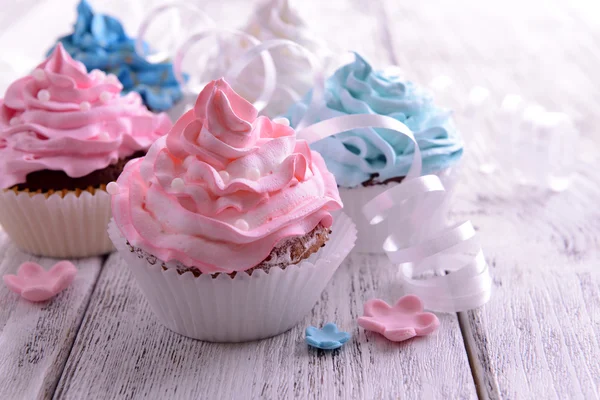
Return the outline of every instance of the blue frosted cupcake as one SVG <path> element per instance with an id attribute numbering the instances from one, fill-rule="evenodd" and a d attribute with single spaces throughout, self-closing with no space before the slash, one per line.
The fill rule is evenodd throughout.
<path id="1" fill-rule="evenodd" d="M 164 111 L 169 109 L 182 98 L 182 90 L 174 75 L 172 62 L 165 62 L 154 64 L 148 62 L 135 52 L 135 40 L 127 36 L 121 23 L 118 19 L 107 15 L 95 14 L 86 0 L 81 0 L 77 8 L 78 16 L 75 24 L 73 33 L 58 39 L 73 58 L 83 63 L 88 70 L 98 69 L 107 73 L 116 75 L 123 85 L 123 95 L 133 91 L 138 92 L 141 96 L 145 105 L 153 111 Z"/>
<path id="2" fill-rule="evenodd" d="M 463 153 L 463 143 L 451 117 L 451 111 L 436 106 L 429 91 L 399 76 L 396 69 L 376 71 L 357 53 L 354 62 L 341 67 L 326 81 L 324 97 L 325 103 L 307 121 L 308 125 L 339 116 L 353 114 L 379 114 L 395 118 L 409 127 L 414 134 L 420 147 L 423 163 L 423 174 L 438 174 L 448 191 L 454 187 L 456 166 Z M 383 241 L 388 234 L 385 226 L 377 225 L 377 229 L 361 224 L 363 218 L 360 209 L 369 200 L 403 179 L 407 174 L 413 159 L 414 145 L 407 138 L 392 131 L 383 129 L 366 128 L 357 129 L 332 136 L 315 143 L 311 147 L 322 154 L 330 171 L 335 175 L 346 212 L 352 217 L 359 227 L 359 237 L 356 250 L 370 252 L 380 252 Z M 311 92 L 304 99 L 292 106 L 285 116 L 289 119 L 292 127 L 296 127 L 306 112 L 311 98 Z M 432 224 L 445 223 L 447 205 L 431 213 L 440 213 L 439 218 L 432 218 Z"/>

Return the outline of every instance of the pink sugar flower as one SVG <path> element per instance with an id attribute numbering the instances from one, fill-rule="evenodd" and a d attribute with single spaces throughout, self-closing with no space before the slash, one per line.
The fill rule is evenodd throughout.
<path id="1" fill-rule="evenodd" d="M 75 277 L 78 269 L 69 261 L 60 261 L 47 271 L 37 263 L 31 262 L 26 262 L 20 265 L 16 275 L 9 274 L 2 276 L 7 287 L 27 300 L 34 302 L 40 302 L 48 300 L 67 288 L 71 284 Z"/>
<path id="2" fill-rule="evenodd" d="M 419 297 L 412 295 L 408 295 L 399 299 L 397 303 L 392 307 L 382 300 L 378 299 L 369 300 L 364 306 L 364 316 L 358 318 L 358 324 L 366 330 L 374 331 L 381 334 L 389 340 L 398 342 L 406 340 L 416 336 L 421 336 L 429 334 L 435 331 L 438 327 L 440 323 L 436 315 L 428 312 L 423 312 L 423 304 Z"/>

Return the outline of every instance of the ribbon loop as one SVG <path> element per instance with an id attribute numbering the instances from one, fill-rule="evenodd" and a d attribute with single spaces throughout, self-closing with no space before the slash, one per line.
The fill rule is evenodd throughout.
<path id="1" fill-rule="evenodd" d="M 212 28 L 196 33 L 189 37 L 178 49 L 173 63 L 175 76 L 182 85 L 190 92 L 195 94 L 200 92 L 207 82 L 195 83 L 191 80 L 185 81 L 183 71 L 183 60 L 193 46 L 207 39 L 216 37 L 218 39 L 223 35 L 238 37 L 255 47 L 260 45 L 260 41 L 254 37 L 242 31 L 219 28 Z M 264 65 L 265 73 L 264 85 L 258 99 L 254 102 L 254 106 L 260 111 L 268 104 L 275 90 L 276 76 L 276 69 L 272 57 L 267 53 L 261 53 L 260 56 Z M 235 78 L 237 76 L 228 71 L 227 76 Z M 229 83 L 234 85 L 235 79 Z"/>
<path id="2" fill-rule="evenodd" d="M 488 267 L 475 230 L 470 220 L 451 227 L 441 226 L 431 227 L 431 213 L 443 205 L 448 195 L 439 177 L 432 175 L 420 176 L 422 169 L 421 155 L 417 141 L 408 127 L 392 117 L 370 114 L 357 114 L 332 118 L 298 130 L 298 137 L 312 143 L 335 134 L 359 128 L 375 128 L 390 129 L 410 139 L 414 145 L 414 157 L 408 173 L 402 182 L 375 197 L 362 207 L 363 216 L 374 226 L 392 218 L 394 223 L 385 225 L 392 228 L 383 244 L 383 249 L 392 263 L 398 266 L 406 291 L 420 296 L 428 309 L 444 312 L 457 312 L 479 307 L 490 299 L 492 283 Z M 412 235 L 406 238 L 407 230 Z"/>
<path id="3" fill-rule="evenodd" d="M 173 57 L 176 50 L 184 39 L 189 36 L 189 32 L 182 31 L 183 27 L 181 23 L 160 24 L 162 34 L 166 35 L 161 38 L 163 41 L 171 35 L 172 43 L 167 43 L 167 48 L 160 51 L 155 50 L 153 54 L 147 45 L 145 38 L 151 26 L 158 21 L 161 15 L 173 10 L 179 10 L 181 14 L 191 18 L 193 17 L 194 23 L 194 31 L 198 25 L 198 21 L 202 23 L 208 28 L 214 28 L 215 22 L 202 10 L 198 7 L 188 2 L 182 1 L 177 1 L 171 3 L 163 4 L 155 7 L 148 12 L 141 23 L 136 37 L 135 46 L 136 52 L 141 56 L 145 57 L 148 62 L 153 63 L 159 63 Z"/>
<path id="4" fill-rule="evenodd" d="M 387 116 L 375 114 L 356 114 L 354 115 L 347 115 L 331 118 L 317 123 L 304 128 L 299 128 L 297 133 L 298 137 L 305 140 L 310 144 L 322 139 L 342 132 L 363 128 L 376 128 L 389 129 L 405 136 L 413 142 L 414 146 L 414 156 L 413 161 L 406 178 L 412 178 L 420 175 L 422 167 L 422 163 L 420 151 L 416 140 L 412 132 L 406 125 L 395 119 Z"/>
<path id="5" fill-rule="evenodd" d="M 296 49 L 305 57 L 309 64 L 313 74 L 314 88 L 309 109 L 297 126 L 297 129 L 301 129 L 306 125 L 306 121 L 314 110 L 323 102 L 323 97 L 325 80 L 322 63 L 317 56 L 305 47 L 295 42 L 285 39 L 272 39 L 263 42 L 246 51 L 229 69 L 225 75 L 226 79 L 234 81 L 239 75 L 256 57 L 274 49 L 282 47 L 290 47 Z M 277 88 L 282 90 L 290 95 L 290 97 L 296 101 L 300 99 L 300 95 L 291 88 L 284 85 L 276 85 Z M 263 108 L 267 106 L 265 103 Z"/>

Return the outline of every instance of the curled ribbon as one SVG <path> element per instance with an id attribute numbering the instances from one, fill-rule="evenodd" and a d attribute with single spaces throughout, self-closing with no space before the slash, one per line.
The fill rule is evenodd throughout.
<path id="1" fill-rule="evenodd" d="M 306 58 L 313 74 L 313 79 L 316 85 L 312 98 L 310 110 L 315 110 L 317 105 L 322 101 L 324 82 L 323 66 L 319 58 L 305 47 L 293 41 L 282 39 L 267 40 L 261 43 L 257 38 L 243 31 L 230 29 L 218 28 L 213 20 L 199 8 L 186 2 L 174 2 L 156 7 L 149 12 L 144 19 L 139 29 L 135 45 L 136 51 L 150 62 L 160 62 L 172 57 L 175 77 L 183 88 L 190 94 L 197 95 L 207 82 L 196 84 L 190 79 L 184 79 L 183 66 L 183 60 L 193 46 L 209 38 L 214 37 L 218 38 L 218 54 L 223 52 L 221 35 L 239 37 L 242 44 L 246 43 L 252 46 L 233 62 L 223 76 L 235 89 L 235 83 L 239 75 L 256 57 L 260 56 L 264 69 L 264 80 L 262 90 L 253 105 L 260 111 L 264 110 L 269 104 L 276 90 L 284 92 L 294 101 L 299 101 L 300 95 L 287 85 L 277 82 L 276 67 L 272 57 L 267 50 L 283 47 L 293 48 Z M 150 26 L 155 23 L 158 17 L 170 10 L 178 10 L 182 12 L 189 13 L 204 21 L 204 28 L 184 38 L 171 50 L 149 54 L 144 39 Z M 167 31 L 176 30 L 177 26 L 169 26 Z M 301 127 L 307 118 L 300 122 Z"/>
<path id="2" fill-rule="evenodd" d="M 145 57 L 148 62 L 155 63 L 163 62 L 172 57 L 178 46 L 177 44 L 171 49 L 154 53 L 149 53 L 146 43 L 144 39 L 150 27 L 158 18 L 162 14 L 170 10 L 179 10 L 189 15 L 194 15 L 194 21 L 201 20 L 208 29 L 215 27 L 215 22 L 203 11 L 198 7 L 188 2 L 180 1 L 160 5 L 150 10 L 143 19 L 138 30 L 135 43 L 135 50 L 141 56 Z M 181 28 L 178 26 L 163 26 L 165 32 L 176 32 Z M 184 33 L 183 38 L 188 36 Z M 184 40 L 176 37 L 175 39 Z"/>
<path id="3" fill-rule="evenodd" d="M 443 312 L 457 312 L 476 308 L 486 303 L 491 295 L 492 282 L 488 266 L 474 229 L 470 221 L 464 222 L 451 227 L 440 226 L 434 234 L 422 230 L 433 209 L 441 206 L 447 194 L 441 180 L 435 175 L 421 176 L 422 161 L 420 151 L 414 135 L 406 125 L 388 116 L 368 114 L 357 114 L 332 118 L 298 130 L 298 137 L 306 140 L 311 143 L 329 136 L 354 129 L 369 127 L 394 130 L 410 139 L 414 145 L 414 157 L 408 173 L 402 182 L 372 199 L 363 206 L 362 213 L 373 226 L 390 218 L 397 218 L 392 225 L 397 228 L 389 234 L 383 245 L 383 249 L 392 263 L 398 266 L 406 291 L 418 295 L 428 309 Z M 414 233 L 410 244 L 400 241 L 401 233 L 407 230 Z"/>
<path id="4" fill-rule="evenodd" d="M 191 47 L 202 41 L 212 37 L 218 37 L 223 34 L 233 36 L 237 36 L 254 46 L 258 46 L 261 42 L 254 37 L 242 31 L 217 28 L 212 28 L 196 33 L 186 39 L 177 51 L 173 63 L 175 76 L 184 87 L 189 91 L 197 94 L 205 85 L 201 83 L 198 88 L 192 87 L 183 79 L 183 60 Z M 265 77 L 263 88 L 254 105 L 259 111 L 265 108 L 269 102 L 275 90 L 276 74 L 276 69 L 272 57 L 267 53 L 262 53 L 260 56 L 264 65 Z M 226 79 L 233 85 L 238 74 L 228 72 L 224 74 Z"/>
<path id="5" fill-rule="evenodd" d="M 241 55 L 234 64 L 232 64 L 225 76 L 230 82 L 234 82 L 237 77 L 251 62 L 257 56 L 262 56 L 268 51 L 281 47 L 295 48 L 305 57 L 308 62 L 312 72 L 315 85 L 312 94 L 310 106 L 300 122 L 298 124 L 297 129 L 301 129 L 305 126 L 308 119 L 323 101 L 325 80 L 323 66 L 317 56 L 305 47 L 295 42 L 284 39 L 275 39 L 271 40 L 267 40 L 251 48 Z M 285 91 L 294 99 L 299 99 L 298 94 L 288 87 L 280 84 L 276 87 Z M 265 86 L 269 85 L 275 87 L 276 80 L 267 83 L 269 76 L 265 72 Z M 270 99 L 269 97 L 264 105 L 266 107 Z M 276 74 L 272 75 L 276 78 Z"/>

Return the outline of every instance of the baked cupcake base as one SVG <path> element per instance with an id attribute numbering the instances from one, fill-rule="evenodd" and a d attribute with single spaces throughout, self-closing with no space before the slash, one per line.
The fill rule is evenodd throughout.
<path id="1" fill-rule="evenodd" d="M 397 221 L 406 217 L 404 216 L 395 216 L 376 225 L 370 225 L 362 213 L 362 207 L 373 198 L 398 184 L 397 182 L 391 182 L 384 184 L 371 184 L 354 188 L 339 188 L 340 196 L 344 205 L 344 210 L 357 225 L 357 243 L 353 251 L 361 253 L 371 253 L 384 254 L 383 243 L 392 230 L 397 230 Z M 447 194 L 442 205 L 438 208 L 431 211 L 430 218 L 422 223 L 422 229 L 418 232 L 407 230 L 403 232 L 401 236 L 396 238 L 406 245 L 419 242 L 424 238 L 447 224 L 447 217 L 453 192 L 457 182 L 459 166 L 454 166 L 435 173 L 439 177 L 446 190 Z"/>
<path id="2" fill-rule="evenodd" d="M 319 224 L 316 228 L 304 236 L 291 238 L 277 245 L 267 257 L 260 264 L 243 272 L 250 275 L 257 270 L 262 270 L 267 272 L 273 267 L 285 269 L 287 266 L 297 264 L 306 259 L 323 247 L 324 247 L 332 231 Z M 134 247 L 127 241 L 127 246 L 130 252 L 135 254 L 140 258 L 145 258 L 147 262 L 154 266 L 157 262 L 157 258 L 140 248 Z M 180 274 L 191 272 L 194 276 L 198 277 L 203 274 L 197 267 L 189 267 L 177 262 L 169 263 Z M 164 270 L 168 269 L 167 264 L 162 261 L 161 266 Z M 226 275 L 234 277 L 238 272 L 233 272 Z M 221 273 L 210 274 L 214 279 Z"/>
<path id="3" fill-rule="evenodd" d="M 45 193 L 14 189 L 0 191 L 0 224 L 13 241 L 24 251 L 40 256 L 60 258 L 79 258 L 100 255 L 113 251 L 113 246 L 106 232 L 106 227 L 111 217 L 111 199 L 104 186 L 85 190 L 49 192 Z"/>
<path id="4" fill-rule="evenodd" d="M 39 256 L 61 258 L 78 258 L 96 256 L 115 251 L 106 231 L 111 215 L 111 197 L 106 191 L 106 184 L 117 179 L 127 162 L 135 158 L 143 156 L 145 152 L 137 152 L 106 167 L 79 178 L 69 177 L 64 171 L 46 170 L 36 171 L 28 174 L 25 182 L 8 189 L 0 191 L 0 224 L 21 250 Z"/>
<path id="5" fill-rule="evenodd" d="M 217 342 L 238 342 L 256 340 L 273 336 L 288 330 L 301 321 L 315 305 L 325 287 L 356 241 L 356 229 L 351 219 L 341 212 L 336 217 L 326 246 L 299 263 L 285 268 L 271 267 L 268 272 L 260 268 L 250 273 L 238 273 L 233 276 L 225 274 L 195 276 L 191 271 L 179 273 L 175 262 L 164 263 L 155 257 L 151 258 L 130 249 L 126 240 L 113 222 L 109 223 L 109 234 L 115 246 L 130 269 L 158 319 L 168 328 L 182 335 L 201 340 Z"/>

